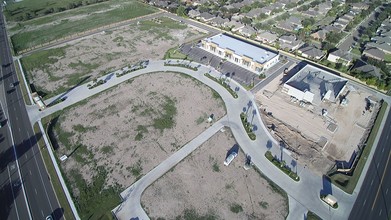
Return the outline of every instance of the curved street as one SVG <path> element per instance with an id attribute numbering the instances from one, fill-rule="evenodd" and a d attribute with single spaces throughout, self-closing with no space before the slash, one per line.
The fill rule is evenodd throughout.
<path id="1" fill-rule="evenodd" d="M 300 182 L 295 182 L 266 159 L 264 155 L 268 149 L 266 145 L 272 143 L 272 154 L 281 154 L 278 144 L 272 137 L 262 122 L 252 93 L 246 90 L 233 80 L 229 81 L 231 88 L 238 90 L 238 98 L 234 99 L 230 93 L 222 86 L 203 75 L 208 72 L 217 79 L 222 75 L 214 69 L 197 63 L 186 61 L 179 61 L 185 64 L 198 67 L 197 71 L 181 67 L 164 65 L 164 61 L 158 61 L 150 61 L 146 68 L 129 73 L 120 77 L 114 76 L 104 84 L 88 90 L 87 83 L 74 88 L 66 93 L 44 101 L 50 103 L 59 98 L 66 96 L 65 101 L 61 102 L 42 111 L 38 111 L 38 107 L 34 105 L 27 107 L 31 122 L 34 123 L 42 118 L 125 81 L 146 73 L 167 71 L 180 72 L 195 78 L 218 92 L 224 101 L 227 109 L 227 115 L 166 160 L 127 189 L 122 193 L 123 203 L 113 211 L 119 219 L 127 219 L 131 218 L 148 219 L 148 217 L 142 208 L 140 202 L 140 197 L 145 188 L 176 164 L 224 126 L 230 127 L 237 142 L 245 153 L 250 155 L 255 166 L 264 174 L 287 192 L 289 199 L 289 214 L 287 219 L 303 219 L 308 209 L 314 212 L 323 219 L 347 219 L 357 196 L 357 190 L 351 195 L 347 194 L 326 180 L 300 165 L 295 168 L 300 175 Z M 239 116 L 241 112 L 246 112 L 247 108 L 252 112 L 256 113 L 253 124 L 256 128 L 254 132 L 257 137 L 254 142 L 249 139 L 243 127 Z M 339 208 L 333 209 L 319 199 L 320 192 L 326 190 L 338 199 Z M 289 155 L 289 152 L 284 150 L 282 154 L 289 167 L 292 159 Z M 122 72 L 119 70 L 113 73 Z M 105 79 L 106 75 L 100 78 Z"/>

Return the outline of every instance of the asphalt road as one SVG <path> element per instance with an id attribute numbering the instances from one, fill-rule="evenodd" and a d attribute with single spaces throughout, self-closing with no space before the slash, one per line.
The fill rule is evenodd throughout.
<path id="1" fill-rule="evenodd" d="M 5 190 L 1 195 L 0 201 L 3 207 L 3 201 L 7 201 L 6 205 L 10 207 L 9 211 L 1 212 L 0 219 L 43 219 L 51 213 L 55 219 L 61 219 L 63 211 L 59 205 L 51 184 L 38 147 L 37 142 L 41 136 L 34 134 L 26 109 L 15 70 L 10 50 L 2 11 L 0 11 L 0 53 L 2 68 L 2 73 L 1 77 L 2 85 L 2 97 L 4 98 L 2 106 L 7 119 L 5 126 L 10 126 L 1 128 L 3 132 L 6 127 L 11 131 L 10 135 L 6 135 L 1 145 L 3 151 L 0 158 L 2 171 L 1 176 L 1 181 Z M 22 182 L 18 182 L 17 174 L 19 166 Z M 26 205 L 22 205 L 26 198 L 31 212 L 27 211 Z M 11 180 L 6 176 L 8 169 L 12 175 Z M 5 189 L 13 189 L 11 194 Z M 6 184 L 10 181 L 10 185 Z"/>
<path id="2" fill-rule="evenodd" d="M 391 161 L 391 149 L 390 145 L 391 141 L 391 110 L 387 117 L 384 128 L 381 134 L 379 142 L 368 170 L 364 181 L 353 208 L 348 219 L 355 220 L 366 220 L 371 219 L 382 220 L 382 219 L 386 220 L 390 219 L 391 201 L 391 177 L 390 173 Z"/>
<path id="3" fill-rule="evenodd" d="M 374 11 L 358 25 L 356 27 L 349 35 L 338 47 L 340 50 L 349 51 L 352 46 L 354 46 L 353 44 L 360 38 L 360 34 L 359 33 L 360 29 L 366 29 L 364 28 L 368 27 L 369 23 L 374 21 L 375 19 L 375 11 Z"/>

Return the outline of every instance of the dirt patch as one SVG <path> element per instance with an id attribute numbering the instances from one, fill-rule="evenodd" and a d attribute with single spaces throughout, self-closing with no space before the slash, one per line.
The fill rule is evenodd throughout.
<path id="1" fill-rule="evenodd" d="M 366 100 L 371 94 L 358 90 L 349 84 L 342 95 L 347 95 L 347 105 L 343 105 L 339 102 L 335 103 L 327 102 L 321 102 L 318 106 L 296 102 L 290 96 L 283 92 L 281 82 L 281 78 L 277 78 L 255 95 L 257 103 L 260 108 L 262 119 L 269 128 L 275 139 L 284 141 L 288 149 L 293 152 L 292 156 L 297 159 L 300 164 L 306 165 L 319 174 L 325 174 L 334 164 L 336 160 L 349 162 L 350 158 L 360 142 L 369 125 L 373 113 L 372 109 L 377 107 L 374 102 L 370 110 L 365 111 Z M 322 116 L 322 109 L 326 109 L 328 113 Z"/>
<path id="2" fill-rule="evenodd" d="M 104 183 L 108 186 L 118 184 L 123 187 L 129 186 L 137 179 L 146 173 L 203 131 L 210 125 L 206 121 L 210 113 L 214 113 L 216 120 L 222 117 L 226 114 L 223 102 L 210 88 L 192 78 L 176 73 L 163 72 L 144 75 L 122 84 L 91 99 L 84 104 L 72 108 L 61 114 L 56 131 L 61 144 L 57 154 L 60 156 L 64 154 L 69 155 L 69 159 L 61 165 L 68 177 L 72 180 L 74 171 L 81 173 L 86 183 L 91 183 L 94 176 L 98 175 L 97 167 L 103 167 L 108 173 Z M 78 194 L 77 189 L 72 187 L 76 195 Z"/>
<path id="3" fill-rule="evenodd" d="M 288 210 L 287 203 L 283 196 L 275 192 L 273 187 L 264 179 L 260 175 L 255 169 L 251 168 L 247 171 L 243 169 L 245 161 L 245 155 L 240 150 L 238 155 L 229 166 L 224 166 L 223 163 L 227 153 L 236 143 L 229 129 L 225 129 L 225 132 L 218 132 L 170 171 L 146 189 L 141 199 L 143 206 L 151 219 L 175 219 L 179 216 L 183 219 L 211 219 L 285 219 Z"/>
<path id="4" fill-rule="evenodd" d="M 31 82 L 38 88 L 47 93 L 57 93 L 75 85 L 86 76 L 91 76 L 89 80 L 94 79 L 116 69 L 148 59 L 162 59 L 166 51 L 171 48 L 204 36 L 204 34 L 193 28 L 166 17 L 161 17 L 156 19 L 137 22 L 131 25 L 121 27 L 114 30 L 104 32 L 73 41 L 49 50 L 46 55 L 37 56 L 36 61 L 31 57 L 33 65 L 26 65 L 25 67 L 31 78 Z M 61 51 L 56 53 L 51 53 L 50 50 L 55 51 Z"/>

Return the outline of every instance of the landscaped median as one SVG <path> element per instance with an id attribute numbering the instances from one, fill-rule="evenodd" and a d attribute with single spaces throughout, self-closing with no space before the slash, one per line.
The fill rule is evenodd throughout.
<path id="1" fill-rule="evenodd" d="M 223 87 L 227 89 L 227 90 L 235 99 L 239 97 L 238 96 L 237 93 L 233 90 L 232 89 L 224 80 L 220 79 L 218 79 L 212 76 L 208 73 L 205 73 L 204 75 L 209 78 L 223 86 Z"/>
<path id="2" fill-rule="evenodd" d="M 251 140 L 255 140 L 256 139 L 256 135 L 254 134 L 252 130 L 252 127 L 251 123 L 248 122 L 247 118 L 247 114 L 246 114 L 242 112 L 240 115 L 241 120 L 244 127 L 248 135 Z"/>
<path id="3" fill-rule="evenodd" d="M 174 66 L 186 68 L 191 70 L 196 71 L 199 69 L 196 67 L 191 66 L 190 64 L 178 63 L 179 61 L 178 59 L 177 63 L 168 61 L 164 63 L 164 66 Z"/>
<path id="4" fill-rule="evenodd" d="M 380 125 L 386 112 L 388 104 L 384 101 L 380 110 L 378 114 L 374 125 L 367 140 L 366 145 L 362 151 L 362 154 L 358 157 L 360 157 L 354 170 L 352 176 L 339 173 L 332 175 L 328 175 L 333 184 L 334 184 L 347 193 L 352 194 L 354 190 L 361 175 L 363 169 L 368 159 L 368 157 L 374 144 L 375 139 L 380 128 Z"/>
<path id="5" fill-rule="evenodd" d="M 274 157 L 270 151 L 268 151 L 265 153 L 265 157 L 277 167 L 291 178 L 296 181 L 299 181 L 300 179 L 300 177 L 296 174 L 298 173 L 292 172 L 292 171 L 287 165 L 286 167 L 285 161 L 281 161 Z"/>

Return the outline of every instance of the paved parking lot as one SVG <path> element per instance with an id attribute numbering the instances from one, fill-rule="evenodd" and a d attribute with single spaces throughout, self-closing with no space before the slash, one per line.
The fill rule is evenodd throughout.
<path id="1" fill-rule="evenodd" d="M 219 71 L 224 74 L 225 74 L 241 84 L 246 86 L 250 85 L 253 81 L 254 85 L 261 81 L 258 76 L 258 75 L 250 71 L 229 62 L 225 62 L 220 66 Z M 209 65 L 214 68 L 217 69 L 221 61 L 222 63 L 222 58 L 212 54 L 202 49 L 198 45 L 194 46 L 193 44 L 186 44 L 181 47 L 181 52 L 188 55 L 188 57 L 196 62 L 201 63 L 205 65 Z"/>

